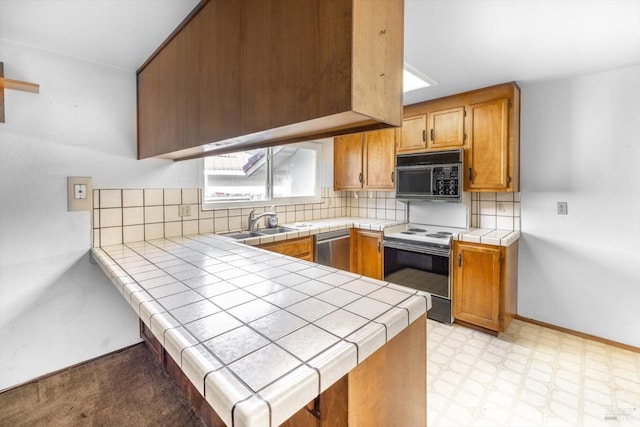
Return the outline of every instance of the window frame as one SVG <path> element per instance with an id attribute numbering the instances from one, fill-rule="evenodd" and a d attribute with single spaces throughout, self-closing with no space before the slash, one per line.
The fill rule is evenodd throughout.
<path id="1" fill-rule="evenodd" d="M 259 207 L 277 205 L 320 203 L 322 202 L 323 160 L 323 150 L 324 144 L 320 141 L 308 141 L 285 145 L 292 146 L 316 150 L 316 177 L 314 191 L 315 196 L 283 197 L 273 197 L 273 150 L 279 146 L 267 147 L 267 156 L 265 164 L 267 169 L 266 196 L 266 200 L 262 201 L 207 201 L 205 198 L 206 191 L 205 172 L 205 158 L 201 159 L 199 168 L 200 170 L 200 185 L 202 197 L 201 205 L 203 210 L 230 209 L 238 208 Z"/>

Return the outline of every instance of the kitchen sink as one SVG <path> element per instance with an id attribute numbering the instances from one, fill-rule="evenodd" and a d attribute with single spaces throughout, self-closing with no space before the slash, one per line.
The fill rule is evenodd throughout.
<path id="1" fill-rule="evenodd" d="M 266 228 L 258 231 L 246 232 L 236 232 L 219 234 L 222 236 L 240 240 L 255 237 L 262 237 L 270 235 L 292 231 L 297 231 L 293 228 L 283 227 L 277 227 L 275 228 Z"/>
<path id="2" fill-rule="evenodd" d="M 293 228 L 283 227 L 276 227 L 274 228 L 268 228 L 262 229 L 256 232 L 257 233 L 264 235 L 269 235 L 288 232 L 291 231 L 295 231 L 297 230 Z"/>
<path id="3" fill-rule="evenodd" d="M 229 233 L 219 234 L 222 236 L 240 240 L 255 237 L 261 237 L 265 235 L 260 233 L 254 232 L 243 232 L 237 233 L 233 232 L 235 233 Z"/>

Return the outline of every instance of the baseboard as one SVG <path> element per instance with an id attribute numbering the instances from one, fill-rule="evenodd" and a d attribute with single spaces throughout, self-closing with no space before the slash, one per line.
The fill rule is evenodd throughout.
<path id="1" fill-rule="evenodd" d="M 130 345 L 126 347 L 104 354 L 82 362 L 77 363 L 67 367 L 48 373 L 27 381 L 9 387 L 4 389 L 0 390 L 0 394 L 11 390 L 38 382 L 42 380 L 56 375 L 103 358 L 111 356 L 128 350 L 136 346 L 144 345 L 144 340 L 135 344 Z"/>
<path id="2" fill-rule="evenodd" d="M 493 336 L 497 336 L 499 335 L 497 331 L 491 330 L 474 324 L 459 320 L 460 319 L 454 319 L 454 323 L 458 325 L 463 326 L 467 328 L 476 330 L 489 334 Z"/>
<path id="3" fill-rule="evenodd" d="M 592 335 L 569 329 L 551 324 L 528 318 L 519 315 L 515 315 L 515 319 L 551 329 L 565 333 L 601 343 L 633 352 L 640 353 L 640 347 L 637 347 Z"/>

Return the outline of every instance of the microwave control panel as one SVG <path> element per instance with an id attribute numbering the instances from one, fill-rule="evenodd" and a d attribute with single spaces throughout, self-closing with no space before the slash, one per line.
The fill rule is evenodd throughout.
<path id="1" fill-rule="evenodd" d="M 459 197 L 461 189 L 460 174 L 460 167 L 456 165 L 450 166 L 441 166 L 433 168 L 433 190 L 434 194 L 442 196 Z"/>

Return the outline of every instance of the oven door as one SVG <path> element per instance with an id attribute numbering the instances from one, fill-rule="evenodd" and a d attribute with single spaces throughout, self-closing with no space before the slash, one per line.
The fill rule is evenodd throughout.
<path id="1" fill-rule="evenodd" d="M 450 250 L 432 250 L 420 247 L 410 248 L 412 245 L 389 241 L 384 241 L 384 280 L 390 282 L 430 293 L 432 297 L 432 307 L 427 313 L 428 318 L 448 324 L 452 323 L 450 269 Z"/>

